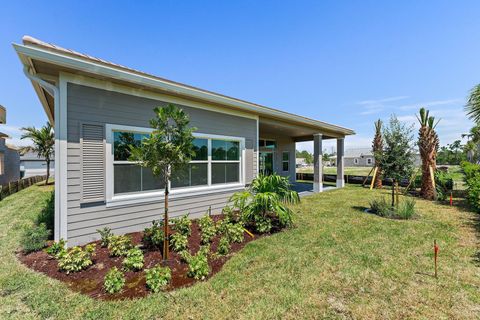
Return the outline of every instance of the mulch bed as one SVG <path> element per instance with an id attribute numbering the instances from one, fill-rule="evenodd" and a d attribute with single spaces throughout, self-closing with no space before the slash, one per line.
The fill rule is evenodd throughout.
<path id="1" fill-rule="evenodd" d="M 96 299 L 109 300 L 127 299 L 143 297 L 150 293 L 146 287 L 144 271 L 128 271 L 124 273 L 126 282 L 122 291 L 116 294 L 107 294 L 103 288 L 104 276 L 113 267 L 122 268 L 123 257 L 110 257 L 108 248 L 101 248 L 100 241 L 96 241 L 96 248 L 92 266 L 83 271 L 67 274 L 59 270 L 57 260 L 42 251 L 25 254 L 21 252 L 17 254 L 19 260 L 28 267 L 55 279 L 65 282 L 73 291 L 80 292 Z M 177 253 L 170 251 L 170 258 L 167 264 L 172 269 L 172 280 L 163 290 L 170 291 L 175 289 L 192 285 L 198 281 L 187 276 L 188 265 L 182 261 Z M 211 270 L 208 279 L 220 271 L 222 267 L 231 257 L 235 253 L 242 249 L 247 243 L 262 236 L 255 234 L 255 239 L 244 232 L 244 239 L 242 243 L 232 243 L 230 251 L 228 255 L 213 258 L 209 257 L 209 263 Z M 144 252 L 144 269 L 150 268 L 162 262 L 162 256 L 160 250 L 142 248 Z M 200 249 L 200 233 L 197 221 L 193 219 L 191 227 L 191 235 L 189 239 L 189 250 L 193 255 Z M 143 232 L 129 233 L 135 246 L 141 244 Z M 216 252 L 221 235 L 217 235 L 211 243 L 211 252 Z M 216 221 L 220 220 L 222 216 L 211 216 Z"/>

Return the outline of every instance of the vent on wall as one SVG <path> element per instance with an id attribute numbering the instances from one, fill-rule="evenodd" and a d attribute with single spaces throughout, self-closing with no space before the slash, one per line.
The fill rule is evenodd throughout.
<path id="1" fill-rule="evenodd" d="M 81 146 L 82 158 L 81 162 L 82 170 L 82 202 L 88 202 L 103 201 L 105 197 L 105 184 L 104 169 L 105 165 L 104 128 L 102 125 L 92 124 L 82 124 L 81 129 Z"/>

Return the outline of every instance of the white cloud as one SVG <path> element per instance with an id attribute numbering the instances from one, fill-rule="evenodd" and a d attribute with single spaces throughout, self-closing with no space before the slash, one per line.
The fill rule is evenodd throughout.
<path id="1" fill-rule="evenodd" d="M 408 96 L 394 96 L 396 97 L 391 97 L 379 99 L 365 100 L 358 102 L 357 103 L 357 104 L 362 106 L 362 110 L 359 115 L 367 115 L 379 113 L 388 107 L 388 103 L 396 101 L 403 100 L 409 98 Z"/>
<path id="2" fill-rule="evenodd" d="M 464 99 L 458 98 L 454 99 L 451 99 L 439 100 L 423 102 L 414 104 L 404 105 L 397 107 L 397 109 L 402 110 L 419 110 L 420 107 L 430 108 L 434 106 L 458 104 L 464 102 Z"/>
<path id="3" fill-rule="evenodd" d="M 6 140 L 6 141 L 9 145 L 18 146 L 24 146 L 31 145 L 32 141 L 29 139 L 20 139 L 20 138 L 22 134 L 21 128 L 20 126 L 4 125 L 0 125 L 0 132 L 2 132 L 10 136 Z"/>

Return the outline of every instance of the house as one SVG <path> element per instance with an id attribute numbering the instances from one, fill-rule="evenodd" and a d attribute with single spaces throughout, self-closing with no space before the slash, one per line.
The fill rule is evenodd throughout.
<path id="1" fill-rule="evenodd" d="M 20 155 L 20 174 L 21 178 L 26 178 L 34 176 L 42 176 L 46 174 L 47 168 L 47 164 L 44 158 L 39 157 L 36 153 L 32 152 L 27 152 L 24 154 Z M 50 163 L 50 176 L 53 177 L 54 175 L 54 163 L 53 159 Z"/>
<path id="2" fill-rule="evenodd" d="M 307 167 L 308 165 L 305 158 L 296 158 L 296 167 L 299 168 Z"/>
<path id="3" fill-rule="evenodd" d="M 20 179 L 19 162 L 19 154 L 18 149 L 14 147 L 7 144 L 6 139 L 10 137 L 7 134 L 0 132 L 0 185 L 5 185 L 10 182 L 15 181 Z M 0 130 L 1 128 L 1 124 L 6 124 L 6 109 L 0 105 Z"/>
<path id="4" fill-rule="evenodd" d="M 211 207 L 213 213 L 219 213 L 234 192 L 244 189 L 259 172 L 268 173 L 277 172 L 295 182 L 295 142 L 314 140 L 315 174 L 314 190 L 319 193 L 323 187 L 320 179 L 322 167 L 321 158 L 322 140 L 335 138 L 341 155 L 344 148 L 344 138 L 355 133 L 350 129 L 241 100 L 151 75 L 25 36 L 22 43 L 13 45 L 23 65 L 25 75 L 29 78 L 48 117 L 55 127 L 55 239 L 67 238 L 69 245 L 83 244 L 99 238 L 97 229 L 108 226 L 117 234 L 141 230 L 163 214 L 163 184 L 148 171 L 129 161 L 122 150 L 127 141 L 135 141 L 151 131 L 149 121 L 154 115 L 152 108 L 172 103 L 178 105 L 189 115 L 192 126 L 197 127 L 195 145 L 198 151 L 197 156 L 183 173 L 177 173 L 172 180 L 170 215 L 174 217 L 190 213 L 192 217 L 200 217 Z M 341 156 L 337 162 L 339 172 L 343 172 L 343 159 Z M 344 186 L 343 175 L 339 175 L 337 186 Z"/>
<path id="5" fill-rule="evenodd" d="M 375 163 L 374 155 L 371 148 L 354 148 L 345 150 L 344 161 L 344 165 L 347 167 L 373 167 Z M 414 165 L 417 167 L 421 165 L 421 158 L 419 153 L 415 151 L 414 156 Z"/>

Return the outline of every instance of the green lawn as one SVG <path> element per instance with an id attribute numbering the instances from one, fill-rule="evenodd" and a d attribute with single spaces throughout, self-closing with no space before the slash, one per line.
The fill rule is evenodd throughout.
<path id="1" fill-rule="evenodd" d="M 132 301 L 103 302 L 94 300 L 71 291 L 61 283 L 29 270 L 18 262 L 15 256 L 21 227 L 29 222 L 47 198 L 50 187 L 34 186 L 11 196 L 0 202 L 0 319 L 174 319 L 220 319 L 225 318 L 256 319 L 349 318 L 382 319 L 418 318 L 429 319 L 474 319 L 480 314 L 480 267 L 478 259 L 479 227 L 478 216 L 460 207 L 452 207 L 418 200 L 419 218 L 411 221 L 390 220 L 364 213 L 363 209 L 373 195 L 389 191 L 370 191 L 354 185 L 305 198 L 293 209 L 296 213 L 296 228 L 252 242 L 227 262 L 222 271 L 206 282 L 170 293 L 153 294 L 146 298 Z M 440 244 L 439 279 L 433 278 L 432 243 L 435 238 Z"/>
<path id="2" fill-rule="evenodd" d="M 369 174 L 372 168 L 370 167 L 345 167 L 344 170 L 346 175 L 358 175 L 365 176 Z M 323 170 L 324 174 L 336 174 L 336 167 L 324 167 Z M 298 167 L 297 172 L 308 173 L 313 173 L 313 167 L 307 167 L 305 168 L 299 168 Z"/>

